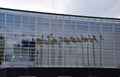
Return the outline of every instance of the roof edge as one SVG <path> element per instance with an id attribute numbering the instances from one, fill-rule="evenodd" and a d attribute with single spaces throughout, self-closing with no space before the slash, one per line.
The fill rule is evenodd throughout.
<path id="1" fill-rule="evenodd" d="M 84 16 L 80 15 L 68 14 L 64 14 L 54 13 L 42 12 L 36 11 L 24 10 L 18 9 L 6 8 L 0 7 L 0 9 L 6 10 L 19 11 L 24 12 L 37 13 L 47 14 L 56 15 L 68 16 L 81 17 L 89 18 L 93 18 L 106 19 L 111 19 L 120 20 L 120 18 L 115 18 L 113 17 L 114 18 L 110 17 L 101 17 L 97 16 L 99 17 L 95 16 L 86 16 L 82 15 Z"/>

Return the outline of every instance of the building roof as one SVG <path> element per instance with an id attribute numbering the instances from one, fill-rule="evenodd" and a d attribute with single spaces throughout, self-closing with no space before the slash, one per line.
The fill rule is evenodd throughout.
<path id="1" fill-rule="evenodd" d="M 78 15 L 66 14 L 53 13 L 44 12 L 34 11 L 24 10 L 16 9 L 6 8 L 0 7 L 0 9 L 6 10 L 17 11 L 24 12 L 35 13 L 48 14 L 55 15 L 68 16 L 79 17 L 92 18 L 107 19 L 109 19 L 120 20 L 120 18 L 116 18 L 106 17 L 102 17 L 90 16 L 86 16 Z"/>

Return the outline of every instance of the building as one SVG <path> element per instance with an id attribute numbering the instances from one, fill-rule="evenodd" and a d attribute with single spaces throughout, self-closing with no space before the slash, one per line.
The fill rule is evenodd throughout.
<path id="1" fill-rule="evenodd" d="M 64 14 L 57 14 L 40 12 L 30 11 L 12 9 L 4 8 L 0 8 L 0 63 L 1 71 L 0 73 L 2 77 L 7 77 L 12 76 L 23 77 L 25 73 L 17 73 L 20 71 L 24 71 L 26 70 L 25 76 L 29 75 L 36 77 L 40 75 L 30 74 L 33 70 L 38 70 L 42 72 L 43 72 L 42 69 L 47 72 L 48 72 L 48 70 L 54 71 L 58 69 L 59 75 L 56 74 L 52 77 L 74 77 L 78 75 L 80 76 L 78 73 L 70 74 L 75 71 L 78 72 L 78 71 L 82 72 L 82 70 L 87 72 L 87 75 L 83 76 L 85 77 L 104 77 L 109 75 L 115 77 L 119 77 L 120 73 L 120 36 L 120 19 L 116 18 L 95 17 L 85 16 L 70 15 Z M 48 77 L 52 74 L 47 74 L 49 75 L 41 75 L 41 77 Z M 100 71 L 102 70 L 107 73 L 114 73 L 112 74 L 108 74 L 104 75 L 104 73 Z M 19 71 L 14 74 L 8 71 Z M 94 71 L 99 69 L 99 72 Z M 94 72 L 90 72 L 90 70 L 92 71 Z"/>

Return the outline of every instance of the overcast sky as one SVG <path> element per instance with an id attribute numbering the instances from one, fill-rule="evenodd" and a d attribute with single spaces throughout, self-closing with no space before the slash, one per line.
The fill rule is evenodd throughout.
<path id="1" fill-rule="evenodd" d="M 0 7 L 3 7 L 16 9 L 29 10 L 36 11 L 45 12 L 60 13 L 77 15 L 92 16 L 97 16 L 112 17 L 119 17 L 120 19 L 120 0 L 0 0 Z"/>

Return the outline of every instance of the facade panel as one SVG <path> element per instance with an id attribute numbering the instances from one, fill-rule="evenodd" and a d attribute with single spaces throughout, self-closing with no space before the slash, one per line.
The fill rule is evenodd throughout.
<path id="1" fill-rule="evenodd" d="M 66 15 L 55 14 L 31 12 L 25 11 L 16 10 L 4 9 L 1 8 L 0 11 L 0 59 L 0 63 L 1 67 L 97 67 L 104 68 L 102 67 L 119 68 L 120 66 L 120 59 L 119 55 L 120 51 L 120 21 L 119 19 L 109 18 L 86 17 L 82 16 Z"/>

